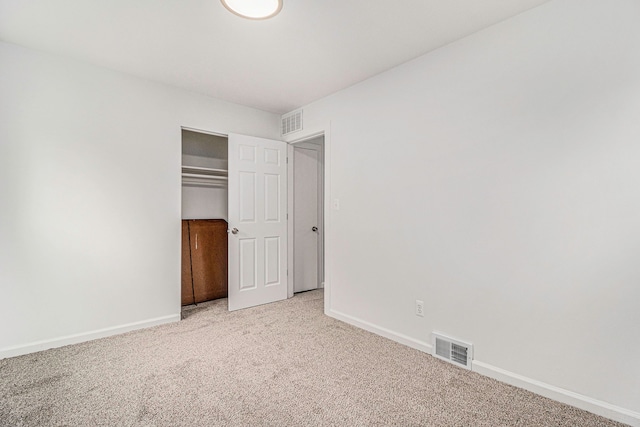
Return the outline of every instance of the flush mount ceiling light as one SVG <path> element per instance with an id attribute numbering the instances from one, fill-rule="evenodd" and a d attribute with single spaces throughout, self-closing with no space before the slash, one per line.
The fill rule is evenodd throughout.
<path id="1" fill-rule="evenodd" d="M 228 10 L 237 15 L 245 18 L 257 20 L 270 18 L 278 14 L 282 8 L 283 0 L 221 0 L 222 3 Z"/>

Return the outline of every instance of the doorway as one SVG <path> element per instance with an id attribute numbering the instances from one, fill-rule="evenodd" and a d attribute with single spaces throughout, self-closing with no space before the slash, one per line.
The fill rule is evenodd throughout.
<path id="1" fill-rule="evenodd" d="M 324 283 L 324 137 L 323 135 L 292 144 L 289 155 L 290 195 L 290 210 L 292 214 L 290 222 L 290 231 L 292 235 L 292 256 L 290 277 L 293 281 L 292 294 L 322 288 Z"/>
<path id="2" fill-rule="evenodd" d="M 228 138 L 225 136 L 186 129 L 182 128 L 181 132 L 182 146 L 182 183 L 181 206 L 182 234 L 181 257 L 181 305 L 185 306 L 215 299 L 227 297 L 228 280 L 227 265 L 228 254 L 227 249 L 228 191 Z"/>

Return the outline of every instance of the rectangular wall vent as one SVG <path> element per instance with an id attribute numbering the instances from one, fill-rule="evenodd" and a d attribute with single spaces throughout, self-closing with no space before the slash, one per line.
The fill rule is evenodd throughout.
<path id="1" fill-rule="evenodd" d="M 298 110 L 282 116 L 282 125 L 281 129 L 282 135 L 286 135 L 295 132 L 299 131 L 303 129 L 303 110 Z"/>
<path id="2" fill-rule="evenodd" d="M 434 356 L 452 363 L 467 369 L 471 369 L 472 356 L 473 351 L 472 344 L 457 340 L 442 334 L 435 332 L 433 334 L 433 340 Z"/>

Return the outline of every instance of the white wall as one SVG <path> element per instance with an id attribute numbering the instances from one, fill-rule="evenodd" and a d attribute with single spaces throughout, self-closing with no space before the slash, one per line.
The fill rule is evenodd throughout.
<path id="1" fill-rule="evenodd" d="M 228 221 L 228 191 L 226 187 L 208 187 L 189 185 L 182 185 L 182 219 L 223 219 Z"/>
<path id="2" fill-rule="evenodd" d="M 556 0 L 305 107 L 305 128 L 331 123 L 331 197 L 340 199 L 340 210 L 331 212 L 330 314 L 428 350 L 431 331 L 438 330 L 475 344 L 476 369 L 505 379 L 614 417 L 640 424 L 640 335 L 640 261 L 640 3 L 634 0 Z M 414 316 L 415 299 L 425 301 L 426 317 Z"/>
<path id="3" fill-rule="evenodd" d="M 277 116 L 110 71 L 0 42 L 0 358 L 136 327 L 178 319 L 180 310 L 180 248 L 181 126 L 225 133 L 232 132 L 271 138 L 279 138 Z"/>

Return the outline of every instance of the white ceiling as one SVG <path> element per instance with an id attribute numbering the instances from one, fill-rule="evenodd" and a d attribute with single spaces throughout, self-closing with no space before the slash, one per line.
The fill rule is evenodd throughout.
<path id="1" fill-rule="evenodd" d="M 218 0 L 0 0 L 0 39 L 33 48 L 60 54 L 135 75 L 181 87 L 233 102 L 277 113 L 287 112 L 330 94 L 549 0 L 285 0 L 282 12 L 272 20 L 260 21 L 245 20 L 229 13 Z"/>

